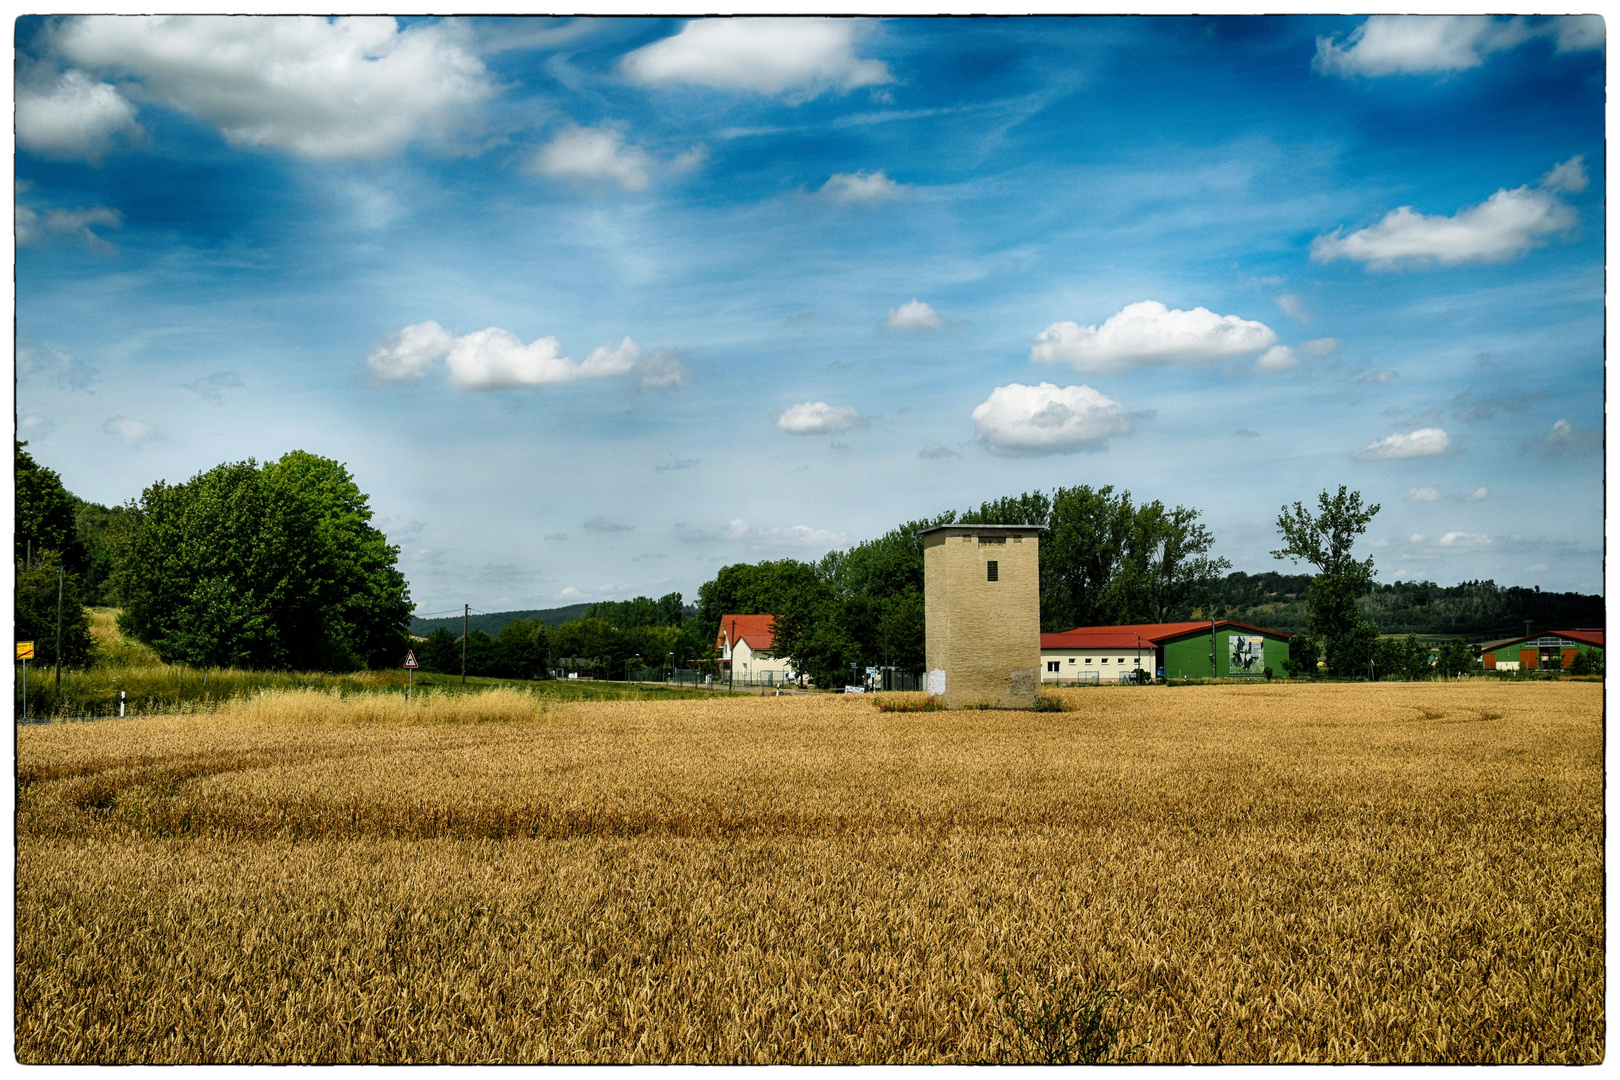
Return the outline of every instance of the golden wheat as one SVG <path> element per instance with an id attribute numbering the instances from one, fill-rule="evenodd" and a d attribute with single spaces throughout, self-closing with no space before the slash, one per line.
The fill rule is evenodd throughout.
<path id="1" fill-rule="evenodd" d="M 972 1062 L 1000 1054 L 999 974 L 1036 995 L 1069 973 L 1136 1002 L 1120 1042 L 1144 1061 L 1600 1061 L 1605 1053 L 1601 687 L 1582 684 L 1503 685 L 1478 681 L 1443 684 L 1151 688 L 1061 691 L 1066 712 L 882 712 L 856 696 L 555 704 L 514 692 L 422 699 L 302 692 L 234 700 L 218 713 L 18 729 L 16 1046 L 23 1062 L 360 1061 Z"/>

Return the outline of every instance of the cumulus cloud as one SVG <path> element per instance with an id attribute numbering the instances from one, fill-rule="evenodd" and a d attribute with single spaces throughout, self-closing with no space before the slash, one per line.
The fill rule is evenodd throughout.
<path id="1" fill-rule="evenodd" d="M 154 424 L 144 419 L 125 415 L 117 415 L 106 419 L 102 425 L 104 432 L 121 437 L 128 446 L 137 446 L 152 440 L 157 436 L 158 430 Z"/>
<path id="2" fill-rule="evenodd" d="M 1260 352 L 1276 343 L 1277 334 L 1265 324 L 1231 315 L 1222 316 L 1200 306 L 1189 311 L 1173 310 L 1156 301 L 1142 301 L 1128 305 L 1099 326 L 1082 326 L 1067 321 L 1050 324 L 1034 341 L 1029 358 L 1038 363 L 1064 362 L 1085 373 L 1119 372 L 1133 367 L 1170 363 L 1196 365 Z"/>
<path id="3" fill-rule="evenodd" d="M 1299 360 L 1293 349 L 1279 345 L 1269 349 L 1258 358 L 1254 366 L 1255 371 L 1261 373 L 1275 373 L 1290 370 L 1298 366 Z"/>
<path id="4" fill-rule="evenodd" d="M 14 206 L 15 238 L 18 247 L 58 239 L 77 239 L 93 250 L 103 254 L 111 254 L 117 248 L 92 230 L 93 225 L 120 229 L 123 220 L 118 211 L 105 207 L 95 207 L 71 210 L 49 209 L 42 214 L 19 203 Z"/>
<path id="5" fill-rule="evenodd" d="M 15 107 L 15 132 L 18 146 L 52 159 L 98 161 L 112 148 L 115 135 L 133 141 L 144 134 L 136 119 L 136 107 L 111 84 L 94 80 L 81 71 L 70 70 L 43 81 L 18 83 Z"/>
<path id="6" fill-rule="evenodd" d="M 1412 488 L 1407 496 L 1410 501 L 1421 502 L 1452 501 L 1480 501 L 1490 497 L 1490 492 L 1487 487 L 1481 486 L 1469 493 L 1445 493 L 1433 486 L 1425 486 Z"/>
<path id="7" fill-rule="evenodd" d="M 778 429 L 792 434 L 803 435 L 845 430 L 852 428 L 865 422 L 865 418 L 853 407 L 835 407 L 822 402 L 806 402 L 793 405 L 779 413 L 774 422 Z"/>
<path id="8" fill-rule="evenodd" d="M 413 381 L 425 375 L 437 359 L 450 351 L 454 337 L 436 321 L 429 320 L 405 327 L 383 336 L 368 351 L 365 364 L 372 377 L 382 383 Z"/>
<path id="9" fill-rule="evenodd" d="M 18 375 L 27 380 L 44 382 L 66 390 L 88 390 L 99 379 L 100 371 L 74 355 L 29 342 L 20 343 L 16 351 Z"/>
<path id="10" fill-rule="evenodd" d="M 1492 544 L 1492 538 L 1487 535 L 1470 533 L 1459 531 L 1452 531 L 1443 534 L 1437 542 L 1439 546 L 1447 547 L 1466 546 L 1486 546 Z"/>
<path id="11" fill-rule="evenodd" d="M 820 189 L 821 194 L 835 203 L 844 204 L 873 204 L 889 201 L 900 197 L 905 187 L 888 178 L 882 170 L 868 173 L 864 171 L 833 174 Z"/>
<path id="12" fill-rule="evenodd" d="M 1445 453 L 1451 448 L 1451 440 L 1443 429 L 1430 427 L 1403 434 L 1397 433 L 1376 441 L 1356 452 L 1354 456 L 1361 460 L 1382 460 L 1405 459 L 1435 456 Z"/>
<path id="13" fill-rule="evenodd" d="M 1522 446 L 1522 452 L 1539 454 L 1549 458 L 1558 458 L 1568 454 L 1572 455 L 1592 453 L 1601 449 L 1603 442 L 1603 433 L 1599 430 L 1577 429 L 1565 419 L 1559 419 L 1554 424 L 1550 432 L 1540 438 L 1527 440 Z"/>
<path id="14" fill-rule="evenodd" d="M 244 385 L 238 374 L 231 370 L 224 370 L 185 384 L 180 384 L 185 388 L 208 400 L 218 403 L 223 403 L 225 390 L 243 389 Z"/>
<path id="15" fill-rule="evenodd" d="M 1341 45 L 1336 37 L 1318 37 L 1313 67 L 1319 73 L 1342 77 L 1455 72 L 1479 67 L 1491 54 L 1508 51 L 1538 37 L 1552 37 L 1561 52 L 1599 49 L 1605 44 L 1602 17 L 1570 17 L 1534 22 L 1519 18 L 1502 19 L 1475 15 L 1377 15 L 1352 31 Z"/>
<path id="16" fill-rule="evenodd" d="M 1339 350 L 1339 340 L 1335 338 L 1323 338 L 1304 341 L 1299 350 L 1312 357 L 1324 357 L 1337 354 Z"/>
<path id="17" fill-rule="evenodd" d="M 693 85 L 715 89 L 784 96 L 797 103 L 828 91 L 845 91 L 894 81 L 883 62 L 856 57 L 854 47 L 857 37 L 870 24 L 850 19 L 790 18 L 738 18 L 687 21 L 679 33 L 629 53 L 621 60 L 620 69 L 632 82 L 647 86 Z"/>
<path id="18" fill-rule="evenodd" d="M 589 531 L 605 533 L 613 533 L 630 531 L 635 527 L 625 524 L 613 522 L 599 515 L 584 522 L 583 527 Z"/>
<path id="19" fill-rule="evenodd" d="M 1482 486 L 1477 488 L 1466 497 L 1470 501 L 1479 501 L 1487 498 L 1491 495 L 1488 487 Z"/>
<path id="20" fill-rule="evenodd" d="M 1578 210 L 1558 198 L 1558 192 L 1577 190 L 1587 182 L 1579 155 L 1554 168 L 1538 187 L 1522 186 L 1512 190 L 1500 189 L 1484 202 L 1458 211 L 1454 216 L 1424 215 L 1407 205 L 1393 210 L 1375 225 L 1345 235 L 1342 227 L 1311 241 L 1312 261 L 1324 263 L 1343 258 L 1365 263 L 1368 271 L 1510 261 L 1545 243 L 1545 236 L 1568 232 L 1580 222 Z"/>
<path id="21" fill-rule="evenodd" d="M 889 309 L 886 320 L 887 324 L 893 328 L 914 333 L 938 330 L 944 326 L 944 320 L 929 304 L 914 300 L 898 307 Z"/>
<path id="22" fill-rule="evenodd" d="M 960 456 L 958 452 L 940 443 L 934 443 L 919 451 L 918 456 L 923 459 L 937 459 L 956 458 Z"/>
<path id="23" fill-rule="evenodd" d="M 561 132 L 535 155 L 529 166 L 531 171 L 556 178 L 584 184 L 615 184 L 623 190 L 633 192 L 645 191 L 650 185 L 651 157 L 639 147 L 625 145 L 622 133 L 611 127 L 582 128 L 576 127 Z"/>
<path id="24" fill-rule="evenodd" d="M 1283 313 L 1296 320 L 1305 323 L 1310 323 L 1312 319 L 1311 313 L 1307 310 L 1300 298 L 1294 294 L 1282 294 L 1275 298 L 1276 305 Z"/>
<path id="25" fill-rule="evenodd" d="M 411 141 L 449 131 L 470 107 L 494 94 L 493 83 L 464 28 L 453 22 L 419 23 L 403 28 L 391 17 L 334 18 L 271 16 L 92 16 L 66 20 L 54 28 L 46 45 L 52 56 L 89 73 L 137 80 L 127 91 L 140 99 L 172 107 L 216 126 L 231 145 L 268 148 L 319 161 L 370 159 L 396 153 Z M 133 123 L 103 91 L 97 90 L 103 132 Z"/>
<path id="26" fill-rule="evenodd" d="M 971 414 L 976 430 L 976 438 L 993 453 L 1011 456 L 1029 456 L 1103 449 L 1109 438 L 1130 433 L 1132 423 L 1119 404 L 1086 385 L 1063 387 L 1044 382 L 1034 387 L 1016 383 L 996 388 Z"/>
<path id="27" fill-rule="evenodd" d="M 1393 369 L 1378 369 L 1369 372 L 1365 372 L 1357 376 L 1355 380 L 1359 385 L 1385 385 L 1399 376 L 1399 372 Z"/>
<path id="28" fill-rule="evenodd" d="M 1408 497 L 1409 501 L 1424 502 L 1432 502 L 1441 500 L 1441 494 L 1437 488 L 1432 486 L 1416 487 L 1409 491 Z"/>

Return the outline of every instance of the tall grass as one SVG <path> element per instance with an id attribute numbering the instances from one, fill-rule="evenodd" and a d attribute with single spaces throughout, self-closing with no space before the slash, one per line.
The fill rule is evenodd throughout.
<path id="1" fill-rule="evenodd" d="M 1196 687 L 1167 692 L 1065 694 L 1065 712 L 883 711 L 857 696 L 558 703 L 515 691 L 422 699 L 301 690 L 236 699 L 209 713 L 20 728 L 17 734 L 15 1048 L 21 1062 L 953 1062 L 1121 1058 L 1151 1062 L 1600 1062 L 1606 1051 L 1602 688 L 1582 683 L 1509 684 L 1480 680 L 1446 684 Z"/>

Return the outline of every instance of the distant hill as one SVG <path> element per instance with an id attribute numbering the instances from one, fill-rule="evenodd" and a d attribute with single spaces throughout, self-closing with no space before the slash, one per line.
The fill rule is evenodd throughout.
<path id="1" fill-rule="evenodd" d="M 1421 581 L 1377 584 L 1358 602 L 1362 612 L 1386 634 L 1412 633 L 1483 640 L 1525 633 L 1525 620 L 1536 630 L 1604 627 L 1604 598 L 1600 595 L 1545 592 L 1535 588 L 1497 586 L 1493 581 L 1473 581 L 1447 587 Z M 1310 575 L 1268 572 L 1256 575 L 1234 572 L 1214 584 L 1210 592 L 1216 616 L 1291 633 L 1305 630 Z M 1189 605 L 1174 614 L 1178 620 L 1204 616 L 1201 605 Z"/>
<path id="2" fill-rule="evenodd" d="M 582 603 L 552 609 L 511 611 L 486 614 L 474 614 L 467 621 L 467 630 L 481 630 L 492 637 L 496 636 L 504 626 L 518 619 L 532 619 L 553 627 L 583 617 L 592 604 Z M 446 628 L 459 637 L 464 626 L 461 615 L 429 619 L 412 618 L 410 634 L 423 638 L 439 627 Z"/>

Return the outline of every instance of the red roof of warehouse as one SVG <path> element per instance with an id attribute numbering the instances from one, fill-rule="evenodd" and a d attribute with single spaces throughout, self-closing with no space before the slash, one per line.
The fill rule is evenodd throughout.
<path id="1" fill-rule="evenodd" d="M 1185 622 L 1107 626 L 1077 627 L 1067 631 L 1041 634 L 1041 647 L 1055 649 L 1106 649 L 1135 648 L 1139 643 L 1156 645 L 1166 640 L 1196 632 L 1207 631 L 1211 624 L 1207 621 L 1189 621 Z M 1292 635 L 1227 620 L 1216 620 L 1215 628 L 1234 627 L 1290 640 Z"/>
<path id="2" fill-rule="evenodd" d="M 773 640 L 773 628 L 775 616 L 771 614 L 734 615 L 723 615 L 717 635 L 716 648 L 723 651 L 727 640 L 746 643 L 752 651 L 766 651 L 771 648 Z"/>
<path id="3" fill-rule="evenodd" d="M 1604 631 L 1600 629 L 1574 629 L 1572 630 L 1550 630 L 1492 642 L 1483 643 L 1479 647 L 1482 652 L 1490 652 L 1526 641 L 1546 636 L 1555 636 L 1604 648 Z"/>

